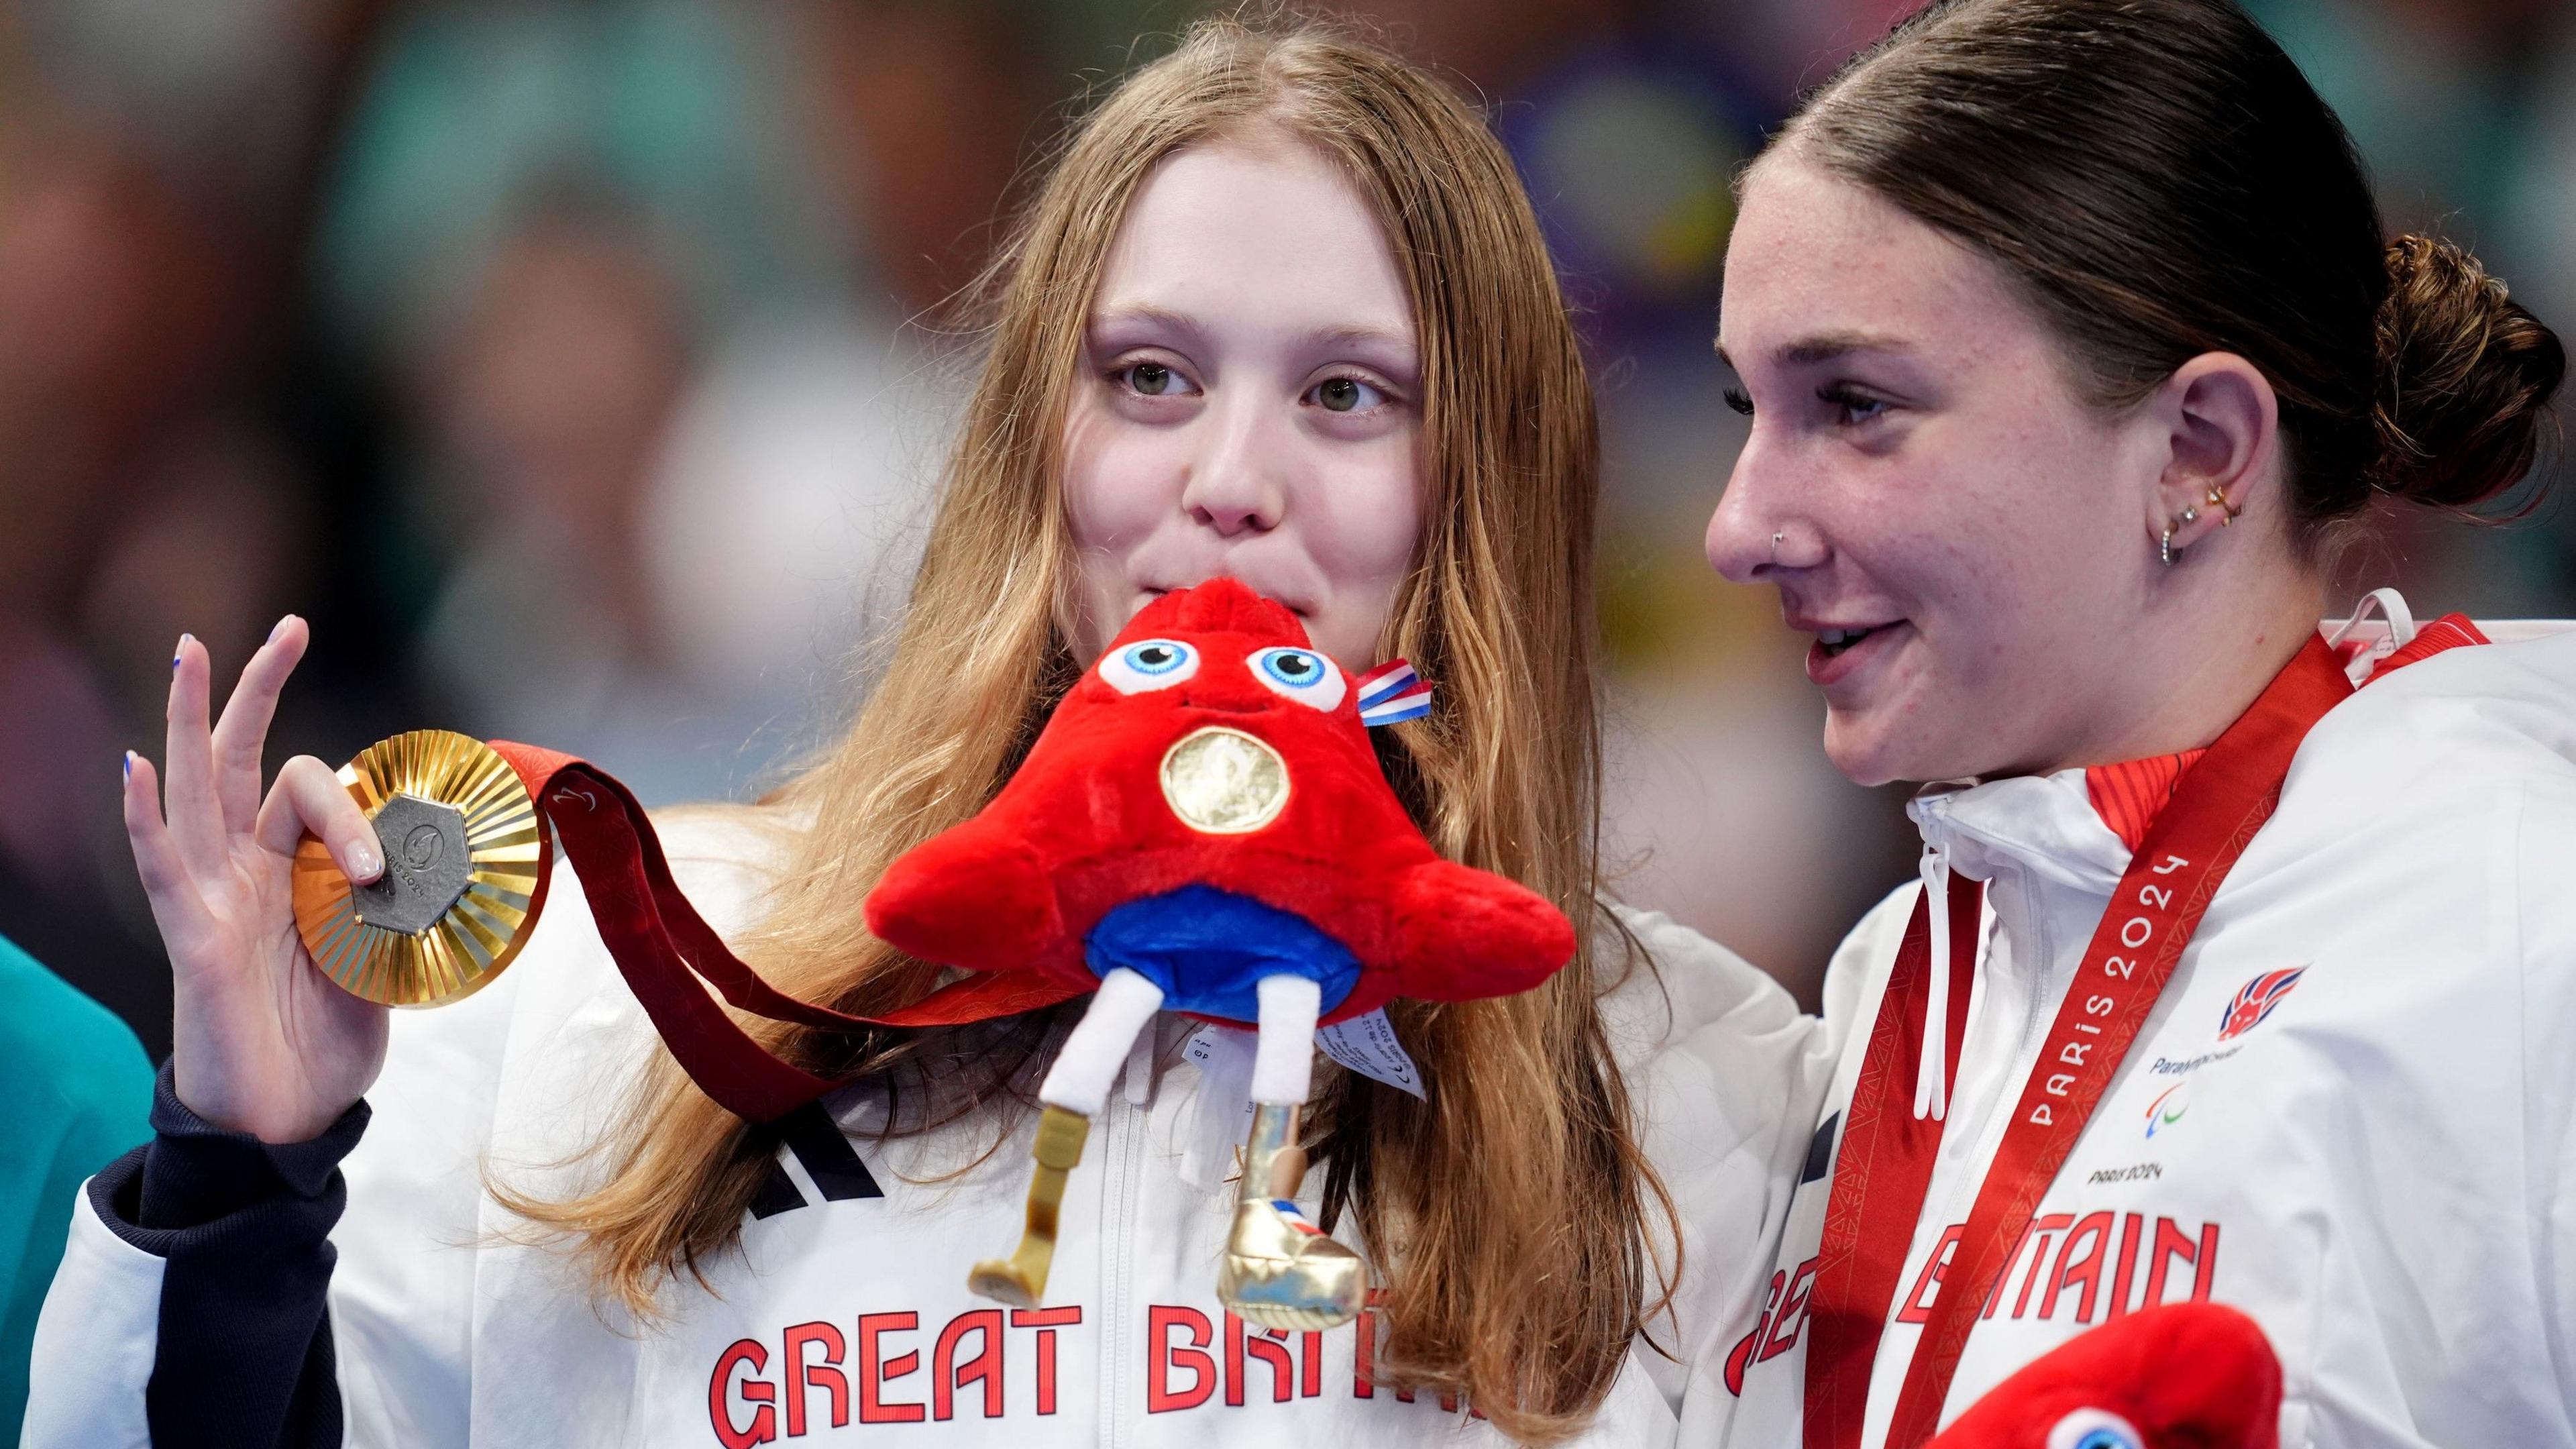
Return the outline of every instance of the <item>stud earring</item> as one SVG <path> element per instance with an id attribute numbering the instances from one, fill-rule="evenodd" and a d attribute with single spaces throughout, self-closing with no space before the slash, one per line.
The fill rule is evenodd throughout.
<path id="1" fill-rule="evenodd" d="M 2195 506 L 2187 506 L 2174 521 L 2168 523 L 2161 535 L 2159 550 L 2162 564 L 2169 568 L 2174 563 L 2173 540 L 2177 527 L 2187 527 L 2199 518 L 2199 509 Z"/>

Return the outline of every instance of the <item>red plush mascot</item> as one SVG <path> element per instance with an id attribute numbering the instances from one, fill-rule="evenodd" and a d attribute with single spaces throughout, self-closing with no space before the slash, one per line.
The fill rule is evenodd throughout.
<path id="1" fill-rule="evenodd" d="M 1368 725 L 1424 712 L 1428 694 L 1397 664 L 1356 682 L 1312 646 L 1292 613 L 1222 578 L 1156 599 L 1069 691 L 1014 777 L 982 813 L 898 858 L 866 901 L 869 925 L 882 940 L 921 958 L 985 973 L 1022 973 L 1094 997 L 1043 1082 L 1028 1230 L 1013 1258 L 977 1265 L 975 1291 L 1030 1306 L 1043 1294 L 1064 1178 L 1138 1033 L 1165 1007 L 1257 1029 L 1252 1096 L 1257 1108 L 1219 1291 L 1229 1308 L 1262 1327 L 1317 1329 L 1350 1320 L 1366 1297 L 1365 1265 L 1306 1221 L 1289 1199 L 1302 1173 L 1295 1118 L 1309 1091 L 1316 1027 L 1367 1013 L 1398 997 L 1456 1001 L 1527 991 L 1571 959 L 1574 933 L 1553 904 L 1511 881 L 1440 858 L 1395 799 L 1370 746 Z"/>
<path id="2" fill-rule="evenodd" d="M 1932 1440 L 1929 1449 L 2277 1449 L 2281 1375 L 2275 1355 L 2258 1326 L 2241 1312 L 2203 1302 L 2150 1307 L 2078 1336 L 2003 1381 Z"/>

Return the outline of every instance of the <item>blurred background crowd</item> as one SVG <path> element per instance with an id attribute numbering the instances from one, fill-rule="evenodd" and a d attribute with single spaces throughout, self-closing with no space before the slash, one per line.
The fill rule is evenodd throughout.
<path id="1" fill-rule="evenodd" d="M 168 982 L 114 807 L 121 750 L 157 752 L 170 645 L 183 629 L 207 641 L 224 682 L 283 611 L 312 619 L 316 651 L 291 690 L 273 745 L 338 761 L 385 733 L 433 724 L 597 757 L 654 802 L 752 794 L 846 720 L 864 676 L 864 641 L 900 602 L 958 395 L 959 357 L 939 305 L 973 275 L 1034 155 L 1083 104 L 1197 13 L 1188 0 L 0 0 L 0 929 L 129 1020 L 156 1057 L 167 1048 Z M 1699 536 L 1742 436 L 1710 349 L 1733 171 L 1799 93 L 1906 7 L 1906 0 L 1354 0 L 1393 40 L 1479 94 L 1519 161 L 1551 234 L 1601 380 L 1608 462 L 1603 611 L 1616 671 L 1610 805 L 1624 892 L 1734 944 L 1810 999 L 1833 939 L 1912 867 L 1899 793 L 1848 786 L 1818 753 L 1819 708 L 1768 591 L 1726 586 L 1701 561 Z M 2447 229 L 2554 325 L 2576 325 L 2576 9 L 2558 0 L 2261 0 L 2255 5 L 2346 118 L 2374 167 L 2393 225 Z M 2399 582 L 2422 607 L 2506 617 L 2576 612 L 2576 509 L 2507 529 L 2394 527 L 2346 565 L 2356 586 Z"/>

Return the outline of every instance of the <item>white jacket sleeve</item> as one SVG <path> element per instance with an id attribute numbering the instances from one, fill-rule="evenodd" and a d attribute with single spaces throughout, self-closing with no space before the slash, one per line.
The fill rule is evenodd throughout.
<path id="1" fill-rule="evenodd" d="M 85 1183 L 75 1203 L 64 1253 L 39 1317 L 30 1364 L 30 1396 L 19 1443 L 27 1449 L 78 1445 L 109 1449 L 149 1449 L 152 1440 L 145 1412 L 145 1393 L 154 1358 L 164 1259 L 128 1244 L 105 1227 L 89 1205 L 89 1184 Z"/>
<path id="2" fill-rule="evenodd" d="M 1650 1334 L 1665 1354 L 1640 1354 L 1644 1367 L 1682 1422 L 1680 1443 L 1716 1443 L 1733 1403 L 1720 1378 L 1725 1337 L 1752 1320 L 1822 1095 L 1821 1021 L 1804 1014 L 1776 980 L 1740 957 L 1659 913 L 1622 913 L 1654 967 L 1638 970 L 1604 1004 L 1628 1076 L 1643 1148 L 1674 1204 L 1680 1230 L 1679 1263 L 1670 1311 Z"/>
<path id="3" fill-rule="evenodd" d="M 2526 788 L 2522 810 L 2518 889 L 2525 1005 L 2522 1033 L 2533 1248 L 2544 1270 L 2539 1283 L 2549 1355 L 2561 1400 L 2576 1404 L 2576 1076 L 2566 1069 L 2567 1042 L 2576 1038 L 2576 890 L 2571 890 L 2569 871 L 2576 866 L 2576 789 L 2556 782 Z"/>
<path id="4" fill-rule="evenodd" d="M 208 1126 L 176 1100 L 165 1069 L 154 1107 L 155 1139 L 84 1184 L 64 1255 L 38 1323 L 23 1446 L 232 1444 L 461 1446 L 466 1442 L 467 1372 L 482 1155 L 516 982 L 508 976 L 468 1001 L 430 1013 L 396 1013 L 386 1068 L 368 1095 L 384 1112 L 360 1104 L 315 1142 L 273 1148 Z M 579 907 L 550 913 L 544 930 L 588 927 Z"/>

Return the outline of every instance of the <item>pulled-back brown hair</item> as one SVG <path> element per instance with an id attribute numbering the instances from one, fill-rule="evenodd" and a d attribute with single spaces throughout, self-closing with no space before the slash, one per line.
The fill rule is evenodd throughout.
<path id="1" fill-rule="evenodd" d="M 1439 683 L 1434 716 L 1377 735 L 1390 780 L 1435 845 L 1449 857 L 1513 877 L 1555 900 L 1577 924 L 1581 954 L 1543 988 L 1507 999 L 1389 1009 L 1431 1087 L 1427 1103 L 1346 1072 L 1325 1076 L 1311 1120 L 1327 1218 L 1355 1216 L 1386 1290 L 1381 1376 L 1463 1394 L 1502 1431 L 1523 1442 L 1555 1442 L 1588 1421 L 1661 1298 L 1650 1243 L 1669 1241 L 1663 1192 L 1632 1142 L 1630 1106 L 1596 1002 L 1628 943 L 1599 908 L 1592 544 L 1598 450 L 1592 396 L 1539 229 L 1505 152 L 1459 95 L 1387 52 L 1311 24 L 1268 26 L 1218 20 L 1121 84 L 1072 134 L 986 277 L 985 350 L 891 664 L 848 736 L 769 803 L 794 823 L 785 867 L 741 953 L 784 989 L 871 1015 L 920 997 L 938 974 L 868 936 L 860 904 L 888 862 L 991 800 L 1081 666 L 1064 628 L 1072 566 L 1059 488 L 1062 421 L 1104 260 L 1132 195 L 1162 159 L 1227 136 L 1287 137 L 1338 163 L 1381 222 L 1411 294 L 1421 358 L 1422 539 L 1381 641 Z M 716 1107 L 662 1052 L 635 1110 L 599 1144 L 592 1190 L 565 1202 L 494 1186 L 537 1229 L 575 1237 L 604 1292 L 649 1315 L 672 1280 L 734 1244 L 777 1139 Z M 745 1025 L 782 1056 L 831 1075 L 869 1072 L 929 1108 L 888 1118 L 909 1132 L 974 1114 L 999 1133 L 1062 1011 L 959 1031 L 834 1034 L 758 1021 Z"/>
<path id="2" fill-rule="evenodd" d="M 2309 550 L 2380 494 L 2461 510 L 2496 497 L 2528 474 L 2566 361 L 2560 341 L 2455 245 L 2413 234 L 2390 242 L 2349 135 L 2288 56 L 2233 0 L 1934 0 L 1848 64 L 1808 99 L 1776 142 L 1976 248 L 2005 267 L 2069 346 L 2093 401 L 2114 408 L 2138 401 L 2192 356 L 2217 350 L 2243 355 L 2266 375 L 2279 399 L 2293 525 Z"/>

